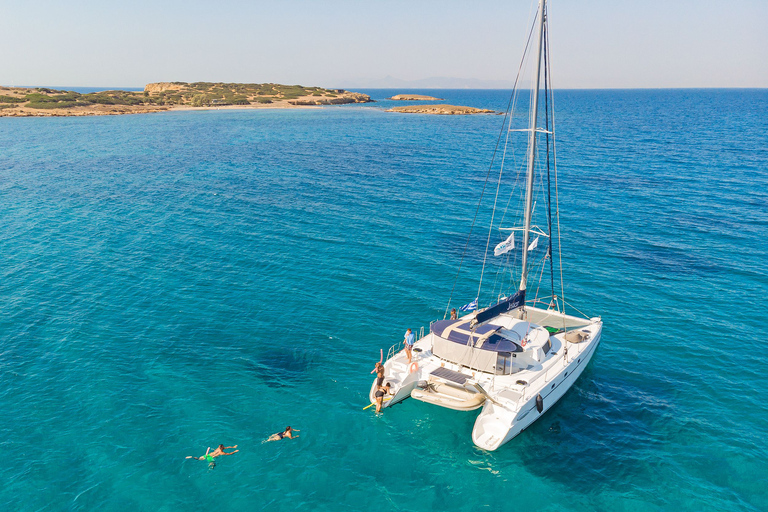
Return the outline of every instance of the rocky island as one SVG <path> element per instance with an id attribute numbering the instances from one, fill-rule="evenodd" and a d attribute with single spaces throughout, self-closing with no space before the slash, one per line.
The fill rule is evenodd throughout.
<path id="1" fill-rule="evenodd" d="M 443 99 L 430 96 L 413 94 L 398 94 L 386 99 L 388 100 L 409 101 L 440 101 Z"/>
<path id="2" fill-rule="evenodd" d="M 387 112 L 412 113 L 443 115 L 456 115 L 479 114 L 494 114 L 498 113 L 492 110 L 480 109 L 472 107 L 448 105 L 442 104 L 438 105 L 418 105 L 399 107 L 395 107 L 387 110 Z"/>
<path id="3" fill-rule="evenodd" d="M 83 94 L 75 92 L 43 88 L 0 87 L 0 116 L 71 116 L 110 115 L 157 112 L 172 110 L 186 110 L 220 108 L 298 108 L 306 106 L 333 105 L 372 102 L 369 95 L 338 89 L 328 89 L 295 85 L 263 84 L 161 82 L 146 85 L 143 91 L 106 91 Z"/>

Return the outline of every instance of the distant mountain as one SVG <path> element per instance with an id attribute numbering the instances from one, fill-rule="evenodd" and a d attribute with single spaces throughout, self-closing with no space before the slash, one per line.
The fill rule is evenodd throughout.
<path id="1" fill-rule="evenodd" d="M 375 80 L 342 82 L 339 86 L 347 89 L 364 88 L 377 89 L 508 89 L 512 88 L 513 82 L 504 80 L 485 80 L 469 78 L 443 77 L 433 77 L 415 80 L 403 80 L 388 75 L 384 78 Z"/>

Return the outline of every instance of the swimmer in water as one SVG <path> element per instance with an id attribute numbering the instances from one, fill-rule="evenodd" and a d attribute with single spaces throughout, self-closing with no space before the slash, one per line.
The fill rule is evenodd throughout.
<path id="1" fill-rule="evenodd" d="M 266 441 L 277 441 L 281 440 L 286 437 L 290 439 L 298 438 L 300 436 L 294 436 L 292 432 L 300 432 L 296 429 L 292 429 L 289 425 L 285 430 L 286 431 L 276 433 L 270 436 Z"/>
<path id="2" fill-rule="evenodd" d="M 185 457 L 188 459 L 193 458 L 191 459 L 203 460 L 209 462 L 209 467 L 211 468 L 215 466 L 215 458 L 224 455 L 231 455 L 238 452 L 237 445 L 226 447 L 221 443 L 215 450 L 211 452 L 209 446 L 205 455 L 199 457 L 191 456 Z M 224 451 L 226 449 L 235 449 L 235 451 L 228 453 Z"/>

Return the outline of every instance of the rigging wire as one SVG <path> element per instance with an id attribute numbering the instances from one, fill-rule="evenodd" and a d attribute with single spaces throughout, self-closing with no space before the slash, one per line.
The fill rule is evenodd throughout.
<path id="1" fill-rule="evenodd" d="M 506 153 L 511 125 L 512 117 L 510 114 L 509 124 L 507 128 L 507 135 L 505 139 L 505 144 L 503 154 L 498 176 L 497 185 L 493 206 L 491 220 L 489 224 L 489 228 L 488 233 L 484 255 L 480 278 L 478 287 L 477 298 L 479 298 L 482 285 L 487 258 L 491 235 L 493 230 L 496 208 L 503 171 L 503 163 Z"/>
<path id="2" fill-rule="evenodd" d="M 551 98 L 552 120 L 552 144 L 553 164 L 555 188 L 555 206 L 556 204 L 555 219 L 557 228 L 558 262 L 560 277 L 560 283 L 561 293 L 560 298 L 563 305 L 561 313 L 565 313 L 565 307 L 563 269 L 560 217 L 558 180 L 557 163 L 556 138 L 555 105 L 554 93 Z M 545 31 L 545 43 L 548 54 L 550 50 L 548 31 Z M 546 69 L 551 80 L 551 59 L 546 61 Z M 545 25 L 549 24 L 545 13 Z M 564 324 L 565 328 L 565 318 L 563 318 Z"/>
<path id="3" fill-rule="evenodd" d="M 530 30 L 516 78 L 513 87 L 513 93 L 510 97 L 500 132 L 494 149 L 480 197 L 465 245 L 457 272 L 443 319 L 447 317 L 451 304 L 452 298 L 469 244 L 475 223 L 477 219 L 482 201 L 499 146 L 505 126 L 507 125 L 507 120 L 510 116 L 510 109 L 514 96 L 514 92 L 517 88 L 518 81 L 520 77 L 520 73 L 525 59 L 535 26 L 535 20 L 538 16 L 538 14 L 535 18 Z"/>
<path id="4" fill-rule="evenodd" d="M 549 149 L 550 145 L 549 126 L 549 105 L 548 98 L 551 92 L 549 89 L 548 78 L 548 32 L 545 12 L 545 23 L 543 24 L 544 36 L 544 50 L 543 54 L 544 60 L 544 77 L 545 109 L 546 151 L 547 185 L 547 200 L 548 222 L 548 231 L 549 235 L 548 244 L 548 251 L 550 263 L 551 292 L 554 297 L 554 267 L 552 255 L 552 223 L 551 200 L 550 152 Z"/>

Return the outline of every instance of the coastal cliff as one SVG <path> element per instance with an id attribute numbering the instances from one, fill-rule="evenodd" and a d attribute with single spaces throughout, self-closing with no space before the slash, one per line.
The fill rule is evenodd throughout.
<path id="1" fill-rule="evenodd" d="M 87 94 L 46 88 L 24 88 L 0 87 L 0 116 L 70 116 L 111 115 L 159 112 L 169 110 L 181 110 L 223 108 L 296 108 L 304 106 L 331 105 L 372 102 L 369 95 L 344 90 L 268 83 L 263 84 L 214 83 L 206 82 L 160 82 L 147 84 L 143 91 L 105 91 Z"/>

